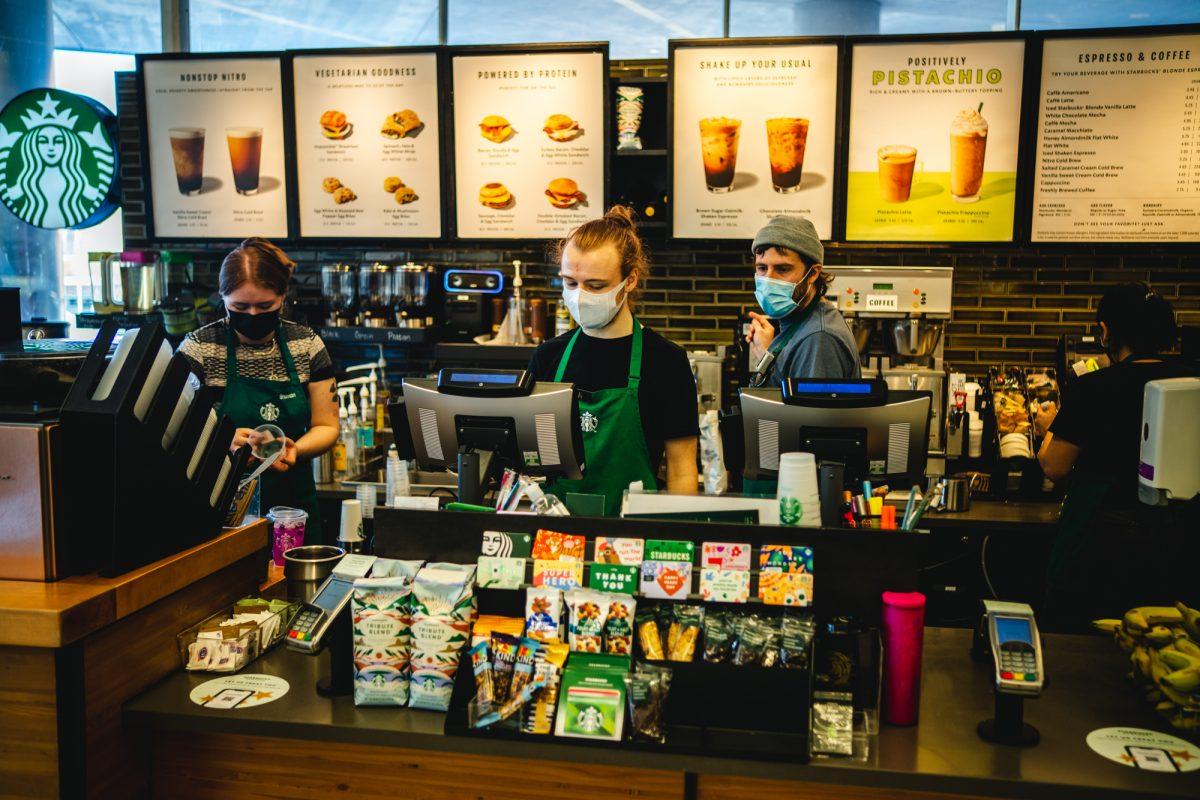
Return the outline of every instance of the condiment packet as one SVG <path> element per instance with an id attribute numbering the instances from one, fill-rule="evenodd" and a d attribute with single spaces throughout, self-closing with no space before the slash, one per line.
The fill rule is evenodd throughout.
<path id="1" fill-rule="evenodd" d="M 607 612 L 604 627 L 604 652 L 619 655 L 633 655 L 633 627 L 635 619 L 636 600 L 630 596 L 618 594 L 607 594 Z"/>
<path id="2" fill-rule="evenodd" d="M 595 556 L 594 561 L 599 564 L 637 566 L 641 564 L 644 559 L 644 551 L 645 543 L 643 539 L 635 538 L 619 538 L 597 537 L 595 544 Z"/>
<path id="3" fill-rule="evenodd" d="M 703 568 L 700 573 L 700 590 L 701 598 L 707 602 L 717 602 L 744 603 L 748 601 L 750 592 L 750 572 L 742 569 L 731 569 Z"/>
<path id="4" fill-rule="evenodd" d="M 593 564 L 588 569 L 588 587 L 599 591 L 620 593 L 633 595 L 637 590 L 639 581 L 639 566 L 616 564 Z"/>
<path id="5" fill-rule="evenodd" d="M 556 588 L 544 587 L 531 587 L 526 589 L 525 626 L 525 634 L 539 640 L 548 642 L 561 640 L 560 627 L 563 597 L 562 591 Z"/>
<path id="6" fill-rule="evenodd" d="M 528 558 L 532 550 L 532 537 L 528 534 L 493 531 L 483 531 L 481 552 L 483 556 Z"/>
<path id="7" fill-rule="evenodd" d="M 569 644 L 572 652 L 600 653 L 602 649 L 603 634 L 605 618 L 604 594 L 584 589 L 575 589 L 565 594 L 569 617 Z"/>
<path id="8" fill-rule="evenodd" d="M 658 561 L 681 562 L 693 563 L 694 559 L 695 544 L 690 541 L 662 540 L 651 539 L 646 541 L 644 555 L 645 560 Z"/>
<path id="9" fill-rule="evenodd" d="M 648 598 L 671 599 L 685 599 L 691 589 L 691 576 L 692 564 L 688 562 L 677 562 L 649 560 L 642 563 L 640 587 L 642 594 Z"/>
<path id="10" fill-rule="evenodd" d="M 702 546 L 701 567 L 706 569 L 739 570 L 750 570 L 752 547 L 747 543 L 734 543 L 704 542 Z"/>
<path id="11" fill-rule="evenodd" d="M 519 589 L 523 585 L 526 571 L 526 559 L 514 557 L 480 556 L 478 560 L 478 567 L 476 582 L 480 588 L 501 589 Z"/>
<path id="12" fill-rule="evenodd" d="M 579 562 L 559 560 L 548 561 L 544 560 L 534 560 L 533 586 L 557 588 L 564 591 L 580 587 L 583 583 L 583 564 Z"/>
<path id="13" fill-rule="evenodd" d="M 813 575 L 803 573 L 761 571 L 759 575 L 758 596 L 765 605 L 809 606 L 812 602 Z"/>
<path id="14" fill-rule="evenodd" d="M 577 561 L 581 562 L 585 560 L 586 538 L 581 535 L 573 535 L 547 530 L 539 530 L 535 536 L 532 553 L 534 559 L 551 560 Z"/>

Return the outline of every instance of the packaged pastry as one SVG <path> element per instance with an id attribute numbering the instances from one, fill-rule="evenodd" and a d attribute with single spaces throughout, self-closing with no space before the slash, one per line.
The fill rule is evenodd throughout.
<path id="1" fill-rule="evenodd" d="M 602 649 L 605 614 L 604 602 L 605 596 L 601 593 L 584 589 L 577 589 L 565 593 L 565 600 L 568 606 L 569 622 L 568 632 L 571 652 L 601 653 Z"/>
<path id="2" fill-rule="evenodd" d="M 673 609 L 673 616 L 669 626 L 667 653 L 668 660 L 684 662 L 693 661 L 704 619 L 704 607 L 679 605 Z"/>
<path id="3" fill-rule="evenodd" d="M 526 589 L 525 629 L 527 635 L 533 638 L 549 642 L 561 640 L 560 627 L 563 597 L 561 590 L 550 587 L 531 587 Z"/>
<path id="4" fill-rule="evenodd" d="M 619 655 L 631 655 L 633 650 L 633 626 L 635 618 L 636 600 L 631 596 L 619 594 L 608 594 L 606 602 L 608 607 L 604 627 L 604 652 Z"/>
<path id="5" fill-rule="evenodd" d="M 661 634 L 658 614 L 654 608 L 645 608 L 638 611 L 635 618 L 635 623 L 638 641 L 645 659 L 655 661 L 664 661 L 666 657 Z"/>
<path id="6" fill-rule="evenodd" d="M 631 734 L 633 739 L 662 743 L 666 741 L 665 720 L 665 713 L 672 672 L 669 668 L 648 664 L 639 663 L 626 679 L 631 726 Z"/>

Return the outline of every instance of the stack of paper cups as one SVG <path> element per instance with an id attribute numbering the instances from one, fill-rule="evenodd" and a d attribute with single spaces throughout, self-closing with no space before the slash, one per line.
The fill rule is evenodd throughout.
<path id="1" fill-rule="evenodd" d="M 365 519 L 373 519 L 374 512 L 377 502 L 377 487 L 373 484 L 359 484 L 356 488 L 356 496 L 361 506 L 362 514 Z"/>
<path id="2" fill-rule="evenodd" d="M 777 496 L 780 509 L 780 524 L 810 527 L 819 527 L 821 523 L 820 505 L 816 461 L 813 453 L 797 452 L 781 454 L 779 463 Z"/>
<path id="3" fill-rule="evenodd" d="M 339 540 L 342 542 L 355 543 L 363 541 L 362 533 L 363 529 L 363 521 L 362 505 L 358 499 L 347 499 L 342 501 Z"/>

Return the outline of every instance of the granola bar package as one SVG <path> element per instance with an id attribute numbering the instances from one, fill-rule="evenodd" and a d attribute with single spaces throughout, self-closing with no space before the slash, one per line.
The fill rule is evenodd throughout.
<path id="1" fill-rule="evenodd" d="M 602 652 L 603 635 L 606 609 L 604 603 L 606 595 L 592 590 L 578 589 L 566 593 L 565 597 L 569 614 L 569 625 L 568 629 L 571 652 L 581 652 L 598 653 Z"/>

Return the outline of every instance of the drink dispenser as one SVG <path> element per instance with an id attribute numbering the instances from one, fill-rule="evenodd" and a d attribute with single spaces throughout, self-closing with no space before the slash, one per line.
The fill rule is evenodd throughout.
<path id="1" fill-rule="evenodd" d="M 359 295 L 364 327 L 389 327 L 394 325 L 394 307 L 396 296 L 394 274 L 391 266 L 377 262 L 369 266 L 359 266 Z"/>
<path id="2" fill-rule="evenodd" d="M 346 327 L 355 325 L 357 314 L 357 273 L 354 266 L 347 264 L 332 264 L 321 266 L 321 282 L 322 294 L 329 306 L 329 315 L 328 326 L 333 327 Z"/>

